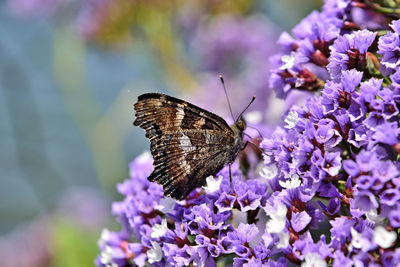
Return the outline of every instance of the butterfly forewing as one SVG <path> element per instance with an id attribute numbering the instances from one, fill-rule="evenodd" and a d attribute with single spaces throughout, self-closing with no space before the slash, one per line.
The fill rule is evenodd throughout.
<path id="1" fill-rule="evenodd" d="M 232 162 L 240 150 L 243 140 L 243 133 L 235 131 L 220 117 L 185 101 L 162 94 L 151 93 L 139 96 L 138 101 L 135 105 L 136 117 L 134 124 L 146 130 L 146 136 L 150 141 L 153 158 L 154 171 L 149 177 L 149 181 L 155 181 L 163 186 L 165 195 L 180 199 L 184 198 L 195 188 L 205 184 L 206 177 L 216 174 L 225 165 Z"/>

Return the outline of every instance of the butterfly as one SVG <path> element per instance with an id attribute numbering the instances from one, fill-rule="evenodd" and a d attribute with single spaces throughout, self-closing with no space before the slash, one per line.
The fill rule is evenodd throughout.
<path id="1" fill-rule="evenodd" d="M 153 158 L 154 170 L 147 179 L 152 182 L 156 182 L 163 186 L 164 195 L 180 200 L 185 198 L 193 189 L 205 185 L 207 176 L 216 175 L 224 166 L 232 164 L 244 146 L 244 131 L 246 127 L 246 123 L 241 114 L 230 127 L 225 120 L 217 115 L 185 101 L 164 94 L 154 93 L 146 93 L 138 97 L 138 101 L 134 105 L 136 118 L 133 124 L 144 129 L 147 137 L 150 141 L 150 148 Z"/>

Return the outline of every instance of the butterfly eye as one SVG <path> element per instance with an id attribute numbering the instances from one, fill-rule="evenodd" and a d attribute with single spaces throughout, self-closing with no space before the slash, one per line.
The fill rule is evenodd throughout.
<path id="1" fill-rule="evenodd" d="M 245 121 L 243 117 L 240 117 L 235 123 L 235 124 L 240 131 L 244 131 L 245 130 L 247 126 Z"/>

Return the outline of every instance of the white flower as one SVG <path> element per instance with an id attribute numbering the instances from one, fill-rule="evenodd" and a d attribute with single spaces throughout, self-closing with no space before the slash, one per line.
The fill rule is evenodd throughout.
<path id="1" fill-rule="evenodd" d="M 381 247 L 386 249 L 387 248 L 391 247 L 391 246 L 396 239 L 397 238 L 397 234 L 393 231 L 387 231 L 384 227 L 380 226 L 377 226 L 374 231 L 373 240 L 373 241 Z"/>
<path id="2" fill-rule="evenodd" d="M 301 265 L 301 267 L 323 267 L 327 266 L 327 264 L 321 257 L 318 253 L 309 253 L 305 255 L 305 260 Z"/>
<path id="3" fill-rule="evenodd" d="M 300 77 L 296 79 L 295 83 L 295 87 L 297 88 L 303 85 L 305 81 L 305 79 L 304 78 L 300 78 Z"/>
<path id="4" fill-rule="evenodd" d="M 167 197 L 160 199 L 160 203 L 154 208 L 156 209 L 164 213 L 164 214 L 171 213 L 174 209 L 176 202 L 176 200 L 170 197 Z"/>
<path id="5" fill-rule="evenodd" d="M 155 262 L 157 262 L 161 260 L 162 258 L 162 251 L 160 246 L 157 242 L 153 241 L 151 241 L 153 248 L 147 251 L 148 262 L 151 264 Z"/>
<path id="6" fill-rule="evenodd" d="M 286 223 L 286 217 L 287 209 L 285 205 L 280 203 L 278 207 L 277 207 L 276 211 L 269 214 L 270 218 L 270 220 L 266 223 L 266 227 L 269 233 L 280 233 L 285 229 Z"/>
<path id="7" fill-rule="evenodd" d="M 278 173 L 278 169 L 275 163 L 270 165 L 266 166 L 261 170 L 259 174 L 263 177 L 268 179 L 272 179 L 276 177 Z"/>
<path id="8" fill-rule="evenodd" d="M 380 223 L 382 223 L 384 220 L 384 218 L 378 214 L 376 209 L 371 209 L 367 214 L 366 212 L 366 216 L 368 220 L 369 221 L 375 224 Z"/>
<path id="9" fill-rule="evenodd" d="M 109 267 L 117 267 L 118 265 L 114 262 L 112 262 L 112 248 L 110 246 L 106 246 L 105 248 L 100 255 L 100 262 L 106 266 Z"/>
<path id="10" fill-rule="evenodd" d="M 167 224 L 167 223 L 166 219 L 163 219 L 161 224 L 155 224 L 152 228 L 153 232 L 151 233 L 151 237 L 154 238 L 159 238 L 165 235 L 168 229 Z"/>
<path id="11" fill-rule="evenodd" d="M 210 176 L 206 178 L 207 186 L 203 186 L 203 188 L 206 192 L 207 193 L 212 193 L 218 191 L 220 187 L 222 180 L 223 177 L 221 175 L 217 177 L 219 178 L 215 178 L 212 176 Z"/>
<path id="12" fill-rule="evenodd" d="M 362 246 L 362 239 L 363 239 L 361 234 L 356 230 L 353 227 L 349 230 L 351 230 L 352 240 L 350 246 L 356 248 L 356 249 L 360 249 Z"/>
<path id="13" fill-rule="evenodd" d="M 275 246 L 276 244 L 274 237 L 272 235 L 266 231 L 265 232 L 262 237 L 263 240 L 266 247 L 271 246 Z"/>
<path id="14" fill-rule="evenodd" d="M 287 125 L 284 126 L 285 128 L 290 129 L 294 128 L 296 125 L 299 119 L 298 113 L 295 111 L 290 111 L 286 117 L 284 121 Z"/>
<path id="15" fill-rule="evenodd" d="M 281 57 L 281 61 L 285 64 L 278 68 L 281 70 L 289 69 L 293 67 L 295 64 L 295 57 L 296 53 L 293 51 L 289 54 L 291 55 L 284 55 Z"/>
<path id="16" fill-rule="evenodd" d="M 146 151 L 144 152 L 136 159 L 139 164 L 145 164 L 149 162 L 151 159 L 152 161 L 152 156 L 150 152 L 151 151 Z"/>
<path id="17" fill-rule="evenodd" d="M 280 248 L 287 248 L 289 244 L 289 233 L 285 232 L 280 232 L 279 234 L 278 232 L 279 241 L 280 242 L 276 243 L 276 247 L 279 249 Z"/>
<path id="18" fill-rule="evenodd" d="M 281 186 L 282 187 L 287 189 L 291 189 L 299 187 L 301 183 L 301 180 L 300 180 L 298 175 L 296 174 L 292 176 L 290 180 L 284 182 L 280 180 L 279 183 Z"/>
<path id="19" fill-rule="evenodd" d="M 101 233 L 100 237 L 97 243 L 99 247 L 105 246 L 107 241 L 109 240 L 110 236 L 110 231 L 108 229 L 104 228 Z"/>

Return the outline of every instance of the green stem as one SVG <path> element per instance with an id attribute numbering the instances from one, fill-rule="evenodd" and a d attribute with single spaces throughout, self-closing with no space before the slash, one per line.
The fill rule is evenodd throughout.
<path id="1" fill-rule="evenodd" d="M 392 14 L 398 16 L 399 16 L 400 12 L 400 10 L 399 8 L 395 8 L 383 7 L 378 4 L 374 3 L 370 0 L 365 0 L 365 3 L 374 10 L 379 12 L 381 13 L 388 14 Z"/>

